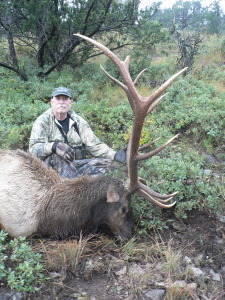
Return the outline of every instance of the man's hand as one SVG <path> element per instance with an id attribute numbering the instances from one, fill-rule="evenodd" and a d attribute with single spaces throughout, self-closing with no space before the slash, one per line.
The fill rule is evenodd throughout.
<path id="1" fill-rule="evenodd" d="M 119 162 L 125 164 L 126 164 L 126 153 L 127 147 L 125 148 L 120 150 L 115 153 L 114 157 L 114 161 Z"/>
<path id="2" fill-rule="evenodd" d="M 60 156 L 64 159 L 66 160 L 64 161 L 71 162 L 75 157 L 75 150 L 73 149 L 68 145 L 62 142 L 55 142 L 52 147 L 52 148 L 53 153 L 55 153 Z"/>

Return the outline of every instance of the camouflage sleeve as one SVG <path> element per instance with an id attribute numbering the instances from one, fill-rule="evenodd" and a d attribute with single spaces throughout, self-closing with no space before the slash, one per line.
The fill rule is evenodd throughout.
<path id="1" fill-rule="evenodd" d="M 49 142 L 48 138 L 49 126 L 48 122 L 47 121 L 43 116 L 41 116 L 34 122 L 33 127 L 31 133 L 29 144 L 29 152 L 34 155 L 42 159 L 44 159 L 44 158 L 52 153 L 52 148 L 53 142 Z"/>
<path id="2" fill-rule="evenodd" d="M 101 157 L 111 159 L 113 160 L 114 156 L 116 152 L 104 143 L 100 141 L 98 137 L 96 137 L 89 125 L 88 123 L 85 123 L 82 127 L 80 131 L 81 138 L 83 142 L 85 145 L 86 149 L 89 153 L 95 157 Z"/>

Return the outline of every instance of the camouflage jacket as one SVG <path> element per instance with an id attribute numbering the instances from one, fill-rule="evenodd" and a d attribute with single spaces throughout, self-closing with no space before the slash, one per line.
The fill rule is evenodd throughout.
<path id="1" fill-rule="evenodd" d="M 37 118 L 33 125 L 30 138 L 29 147 L 29 152 L 38 157 L 44 159 L 52 153 L 52 146 L 55 141 L 66 142 L 63 136 L 58 127 L 58 126 L 62 127 L 59 123 L 53 114 L 52 107 L 45 112 Z M 68 113 L 70 117 L 69 124 L 69 130 L 66 136 L 67 136 L 68 143 L 71 147 L 75 148 L 84 145 L 86 152 L 90 154 L 95 157 L 101 157 L 111 159 L 114 157 L 115 151 L 99 140 L 94 134 L 89 125 L 83 118 L 79 116 L 73 111 L 70 109 Z M 74 126 L 75 122 L 77 124 L 78 132 L 76 130 Z"/>

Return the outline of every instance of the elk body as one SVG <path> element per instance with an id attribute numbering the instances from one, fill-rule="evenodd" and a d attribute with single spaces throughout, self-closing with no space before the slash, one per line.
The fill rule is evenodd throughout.
<path id="1" fill-rule="evenodd" d="M 27 237 L 37 234 L 43 236 L 51 236 L 59 238 L 65 238 L 71 236 L 79 237 L 80 233 L 84 235 L 92 233 L 96 233 L 100 226 L 108 230 L 118 239 L 127 240 L 132 237 L 134 226 L 132 219 L 132 213 L 130 208 L 129 193 L 125 190 L 121 181 L 115 178 L 103 176 L 99 177 L 91 176 L 93 177 L 85 176 L 79 178 L 63 180 L 55 171 L 50 169 L 38 159 L 25 152 L 21 151 L 0 150 L 0 180 L 1 184 L 0 191 L 0 228 L 6 230 L 12 238 L 22 236 Z"/>

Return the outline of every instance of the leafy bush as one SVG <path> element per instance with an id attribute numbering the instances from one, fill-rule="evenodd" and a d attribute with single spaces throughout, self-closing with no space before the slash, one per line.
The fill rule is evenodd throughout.
<path id="1" fill-rule="evenodd" d="M 40 286 L 48 279 L 44 274 L 44 267 L 40 264 L 41 258 L 41 254 L 33 253 L 31 248 L 25 240 L 25 238 L 21 237 L 20 238 L 11 240 L 8 242 L 7 238 L 7 234 L 2 230 L 0 232 L 0 281 L 7 285 L 12 289 L 23 292 L 28 292 L 33 293 L 39 290 Z"/>
<path id="2" fill-rule="evenodd" d="M 120 147 L 124 147 L 127 142 L 127 135 L 130 129 L 132 122 L 133 118 L 132 113 L 127 100 L 120 100 L 117 106 L 113 106 L 109 99 L 104 99 L 100 102 L 91 104 L 86 101 L 81 101 L 74 104 L 75 111 L 80 115 L 84 117 L 90 124 L 92 128 L 96 135 L 100 137 L 102 141 L 103 141 L 115 149 L 119 149 Z"/>
<path id="3" fill-rule="evenodd" d="M 195 152 L 187 152 L 181 149 L 177 150 L 178 151 L 170 152 L 165 150 L 160 156 L 156 155 L 144 163 L 139 172 L 140 177 L 147 179 L 148 177 L 148 185 L 154 190 L 163 194 L 168 194 L 177 191 L 179 192 L 174 198 L 177 202 L 174 211 L 175 216 L 178 218 L 187 218 L 187 212 L 196 208 L 207 211 L 211 213 L 222 213 L 225 207 L 224 202 L 224 192 L 222 188 L 222 184 L 221 179 L 218 178 L 213 174 L 206 175 L 203 170 L 203 158 Z M 137 220 L 139 220 L 139 230 L 141 233 L 152 228 L 163 229 L 169 220 L 163 218 L 163 213 L 161 209 L 145 202 L 146 200 L 136 198 L 136 201 L 133 201 L 134 213 Z"/>
<path id="4" fill-rule="evenodd" d="M 155 113 L 158 113 L 158 118 L 157 120 L 158 126 L 163 126 L 165 119 L 170 126 L 170 130 L 184 134 L 187 136 L 192 137 L 199 142 L 203 141 L 205 138 L 210 137 L 212 143 L 224 139 L 225 117 L 224 103 L 225 99 L 225 95 L 223 94 L 218 95 L 218 92 L 211 86 L 200 81 L 196 81 L 191 76 L 176 82 L 169 88 L 169 94 L 163 103 L 157 108 Z"/>
<path id="5" fill-rule="evenodd" d="M 18 98 L 11 102 L 2 100 L 1 105 L 2 113 L 0 117 L 0 147 L 6 149 L 14 149 L 16 148 L 27 149 L 28 145 L 28 140 L 31 129 L 34 121 L 39 114 L 44 111 L 47 107 L 45 103 L 36 101 L 32 104 L 28 99 L 25 103 L 22 98 Z"/>

